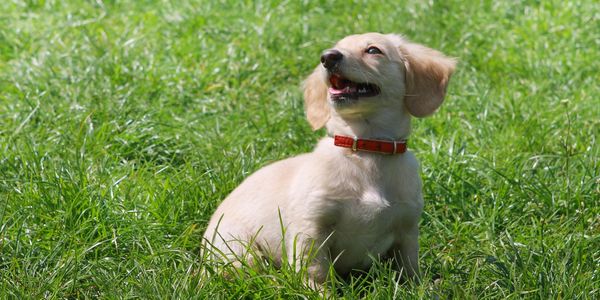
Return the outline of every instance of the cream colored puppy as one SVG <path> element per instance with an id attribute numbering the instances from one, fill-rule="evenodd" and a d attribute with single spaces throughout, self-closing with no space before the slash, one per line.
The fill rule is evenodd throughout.
<path id="1" fill-rule="evenodd" d="M 372 258 L 387 257 L 394 259 L 398 268 L 411 277 L 418 273 L 418 225 L 423 206 L 419 165 L 414 155 L 405 149 L 410 132 L 411 116 L 424 117 L 434 112 L 443 101 L 447 85 L 455 66 L 455 61 L 436 51 L 408 41 L 397 35 L 369 33 L 345 37 L 321 56 L 321 62 L 304 83 L 305 106 L 308 120 L 314 129 L 326 127 L 328 135 L 319 142 L 314 151 L 268 165 L 250 176 L 225 199 L 213 215 L 204 236 L 206 249 L 223 259 L 231 260 L 246 259 L 246 251 L 251 247 L 270 257 L 276 262 L 300 260 L 309 263 L 309 278 L 318 284 L 326 280 L 329 264 L 333 263 L 336 272 L 343 275 L 354 269 L 367 269 L 372 263 Z M 313 257 L 309 260 L 307 256 L 310 251 Z"/>

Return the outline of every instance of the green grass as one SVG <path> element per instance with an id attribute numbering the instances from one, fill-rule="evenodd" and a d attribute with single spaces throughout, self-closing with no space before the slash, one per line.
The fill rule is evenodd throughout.
<path id="1" fill-rule="evenodd" d="M 243 178 L 267 163 L 310 150 L 323 132 L 312 132 L 304 119 L 300 82 L 318 62 L 319 53 L 347 34 L 370 31 L 397 32 L 458 58 L 460 62 L 442 109 L 431 118 L 415 120 L 410 146 L 422 163 L 426 205 L 421 227 L 422 285 L 398 284 L 396 276 L 385 263 L 347 282 L 334 281 L 338 297 L 383 299 L 428 298 L 479 299 L 529 298 L 538 299 L 600 299 L 600 54 L 599 7 L 596 1 L 408 1 L 400 5 L 377 0 L 323 4 L 319 1 L 96 1 L 13 0 L 0 3 L 0 298 L 286 298 L 317 297 L 291 269 L 246 270 L 247 274 L 229 281 L 216 276 L 202 276 L 199 254 L 200 237 L 214 208 Z"/>

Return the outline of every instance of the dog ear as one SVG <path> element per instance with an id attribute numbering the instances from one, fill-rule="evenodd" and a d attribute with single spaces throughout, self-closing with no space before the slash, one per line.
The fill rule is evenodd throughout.
<path id="1" fill-rule="evenodd" d="M 324 79 L 319 65 L 303 83 L 306 115 L 309 122 L 313 130 L 317 130 L 323 127 L 330 117 L 330 109 L 327 100 L 327 86 Z"/>
<path id="2" fill-rule="evenodd" d="M 405 59 L 406 75 L 406 84 L 405 105 L 409 113 L 417 117 L 424 117 L 433 113 L 443 102 L 449 80 L 455 68 L 456 60 L 452 58 L 447 57 L 440 52 L 418 44 L 407 42 L 400 44 L 400 50 Z"/>

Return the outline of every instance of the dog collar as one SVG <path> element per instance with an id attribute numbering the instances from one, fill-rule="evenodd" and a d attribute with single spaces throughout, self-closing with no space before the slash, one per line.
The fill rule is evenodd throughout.
<path id="1" fill-rule="evenodd" d="M 353 152 L 360 151 L 370 152 L 394 155 L 395 154 L 400 154 L 406 152 L 407 148 L 407 141 L 405 140 L 394 141 L 376 140 L 364 139 L 360 139 L 356 137 L 350 137 L 346 136 L 334 135 L 334 145 L 339 147 L 350 148 Z"/>

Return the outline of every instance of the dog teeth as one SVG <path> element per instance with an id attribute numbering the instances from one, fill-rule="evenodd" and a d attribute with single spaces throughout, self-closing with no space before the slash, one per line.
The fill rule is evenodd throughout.
<path id="1" fill-rule="evenodd" d="M 356 88 L 354 87 L 346 86 L 348 87 L 345 87 L 343 91 L 346 93 L 352 93 L 356 92 Z"/>
<path id="2" fill-rule="evenodd" d="M 360 90 L 359 88 L 359 93 L 366 93 L 366 88 L 361 88 Z"/>

